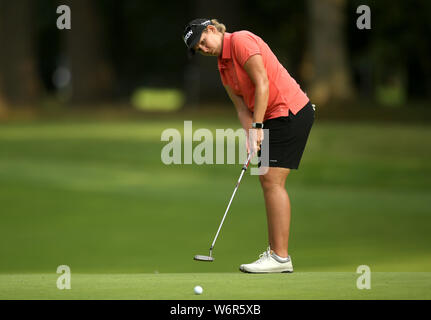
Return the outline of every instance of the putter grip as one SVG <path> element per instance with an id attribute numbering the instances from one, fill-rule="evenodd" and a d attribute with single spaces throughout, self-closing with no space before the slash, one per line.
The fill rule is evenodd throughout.
<path id="1" fill-rule="evenodd" d="M 242 170 L 246 171 L 251 160 L 251 154 L 248 154 L 248 157 L 246 162 L 242 168 Z"/>

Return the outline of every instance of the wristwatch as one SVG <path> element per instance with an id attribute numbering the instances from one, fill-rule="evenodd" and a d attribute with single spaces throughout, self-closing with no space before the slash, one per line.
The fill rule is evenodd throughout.
<path id="1" fill-rule="evenodd" d="M 264 126 L 263 123 L 253 122 L 252 124 L 252 128 L 261 128 L 261 130 Z"/>

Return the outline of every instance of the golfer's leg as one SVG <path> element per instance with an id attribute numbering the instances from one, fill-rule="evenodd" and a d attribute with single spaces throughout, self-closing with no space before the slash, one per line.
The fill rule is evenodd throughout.
<path id="1" fill-rule="evenodd" d="M 291 169 L 270 167 L 265 175 L 259 177 L 264 194 L 267 216 L 269 245 L 274 252 L 281 257 L 288 257 L 288 244 L 291 214 L 289 197 L 285 188 L 285 181 Z"/>

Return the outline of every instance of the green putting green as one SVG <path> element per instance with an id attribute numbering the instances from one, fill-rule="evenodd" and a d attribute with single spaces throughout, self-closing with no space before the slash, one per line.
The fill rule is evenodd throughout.
<path id="1" fill-rule="evenodd" d="M 41 274 L 55 278 L 58 265 L 69 265 L 74 276 L 71 292 L 46 291 L 41 297 L 97 297 L 127 297 L 167 299 L 181 297 L 194 299 L 193 284 L 194 276 L 204 288 L 204 294 L 198 298 L 248 298 L 255 292 L 246 286 L 262 285 L 264 299 L 321 297 L 319 286 L 331 298 L 339 297 L 366 298 L 375 294 L 378 299 L 404 295 L 419 298 L 430 285 L 429 278 L 424 272 L 431 272 L 431 229 L 431 149 L 426 147 L 431 139 L 431 128 L 426 126 L 372 123 L 315 122 L 299 171 L 291 171 L 286 186 L 292 203 L 292 218 L 289 250 L 296 272 L 292 275 L 257 276 L 240 274 L 238 270 L 239 264 L 253 262 L 267 247 L 265 209 L 257 175 L 245 174 L 214 249 L 215 262 L 201 263 L 192 260 L 195 254 L 206 255 L 238 178 L 242 164 L 230 165 L 164 165 L 161 160 L 161 150 L 168 143 L 160 139 L 163 131 L 170 127 L 183 131 L 183 120 L 193 120 L 193 129 L 207 128 L 215 134 L 216 129 L 239 128 L 239 124 L 234 118 L 226 120 L 221 117 L 189 119 L 163 119 L 103 121 L 42 121 L 1 123 L 0 128 L 0 292 L 2 298 L 35 297 Z M 368 265 L 375 276 L 374 289 L 367 293 L 354 288 L 355 270 L 360 265 Z M 88 289 L 79 290 L 80 281 L 84 284 L 90 272 L 103 290 L 88 283 Z M 279 276 L 297 289 L 295 293 L 283 287 L 275 289 Z M 377 290 L 385 281 L 385 274 L 396 289 Z M 332 276 L 346 283 L 338 288 L 330 285 Z M 224 276 L 239 284 L 225 287 Z M 388 272 L 405 272 L 408 280 Z M 138 281 L 129 296 L 127 292 L 134 279 Z M 28 287 L 19 284 L 25 281 L 35 284 Z M 162 282 L 158 289 L 154 278 Z"/>
<path id="2" fill-rule="evenodd" d="M 371 274 L 370 289 L 358 289 L 356 284 L 359 274 L 343 272 L 300 272 L 291 274 L 274 274 L 262 275 L 231 273 L 189 273 L 145 274 L 71 274 L 70 289 L 58 290 L 57 285 L 57 274 L 34 274 L 0 275 L 0 299 L 100 299 L 193 300 L 279 300 L 306 299 L 431 299 L 431 273 L 383 273 L 377 272 Z M 203 289 L 202 295 L 196 295 L 193 290 L 196 285 L 200 285 Z"/>

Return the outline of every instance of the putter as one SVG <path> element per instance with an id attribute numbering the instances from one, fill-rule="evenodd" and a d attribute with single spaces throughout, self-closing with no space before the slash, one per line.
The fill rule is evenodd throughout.
<path id="1" fill-rule="evenodd" d="M 249 154 L 247 160 L 242 168 L 242 170 L 239 178 L 226 210 L 223 217 L 217 232 L 211 246 L 209 250 L 209 256 L 200 255 L 196 255 L 194 256 L 194 260 L 201 261 L 212 262 L 214 261 L 214 257 L 212 257 L 212 252 L 217 239 L 220 231 L 225 219 L 233 199 L 240 184 L 242 178 L 249 165 L 250 161 L 252 157 L 252 154 Z"/>

